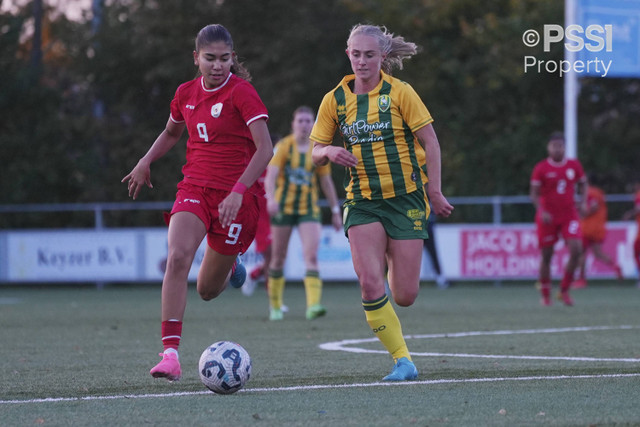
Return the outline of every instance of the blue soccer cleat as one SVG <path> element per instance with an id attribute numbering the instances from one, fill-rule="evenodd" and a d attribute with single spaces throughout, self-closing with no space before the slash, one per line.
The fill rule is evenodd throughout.
<path id="1" fill-rule="evenodd" d="M 236 288 L 240 288 L 244 283 L 246 279 L 247 275 L 246 269 L 239 255 L 231 268 L 231 275 L 229 279 L 229 283 L 232 287 Z"/>
<path id="2" fill-rule="evenodd" d="M 417 369 L 412 361 L 405 357 L 401 357 L 397 362 L 392 370 L 390 374 L 383 378 L 383 381 L 400 381 L 415 380 L 418 375 Z"/>

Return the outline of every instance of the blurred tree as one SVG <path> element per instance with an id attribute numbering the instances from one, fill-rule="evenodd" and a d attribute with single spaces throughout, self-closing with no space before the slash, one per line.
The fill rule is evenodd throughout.
<path id="1" fill-rule="evenodd" d="M 61 17 L 54 21 L 50 19 L 50 9 L 44 6 L 41 11 L 36 8 L 26 7 L 14 15 L 2 14 L 0 45 L 0 64 L 3 72 L 0 81 L 0 113 L 3 119 L 0 135 L 0 153 L 4 162 L 1 170 L 0 189 L 2 203 L 73 201 L 82 190 L 82 175 L 88 172 L 82 163 L 77 162 L 85 155 L 81 136 L 76 132 L 81 125 L 77 119 L 64 108 L 64 99 L 78 77 L 71 61 L 71 52 L 78 47 L 77 41 L 86 38 L 79 23 L 72 23 Z M 28 29 L 32 30 L 39 25 L 30 13 L 35 9 L 37 14 L 42 13 L 40 37 L 35 30 L 36 39 L 27 37 Z M 33 54 L 34 49 L 41 49 L 41 53 Z"/>
<path id="2" fill-rule="evenodd" d="M 94 7 L 100 7 L 99 21 L 87 10 L 84 21 L 71 21 L 42 2 L 42 65 L 36 82 L 29 80 L 35 70 L 30 60 L 37 44 L 32 3 L 15 12 L 0 12 L 0 114 L 4 117 L 0 134 L 0 153 L 5 162 L 0 173 L 0 203 L 99 201 L 126 201 L 126 188 L 119 182 L 154 141 L 169 117 L 169 104 L 178 85 L 195 76 L 192 54 L 196 32 L 208 23 L 221 22 L 231 31 L 238 55 L 252 73 L 253 83 L 270 111 L 270 130 L 281 137 L 289 132 L 292 111 L 302 103 L 317 108 L 323 95 L 337 84 L 344 74 L 351 73 L 344 50 L 350 27 L 359 22 L 382 24 L 421 46 L 422 52 L 407 62 L 395 75 L 411 83 L 431 110 L 442 146 L 444 190 L 448 196 L 527 194 L 532 165 L 545 156 L 545 140 L 552 131 L 563 127 L 563 80 L 555 74 L 524 72 L 524 56 L 532 53 L 522 44 L 522 32 L 551 23 L 564 24 L 563 3 L 556 0 L 449 0 L 339 0 L 291 2 L 286 0 L 177 0 L 169 2 L 146 0 L 94 0 Z M 628 177 L 637 173 L 640 102 L 638 96 L 640 85 L 636 79 L 581 79 L 578 155 L 589 171 L 606 172 L 608 193 L 625 191 Z M 184 144 L 180 144 L 152 167 L 153 190 L 141 193 L 142 200 L 172 200 L 184 160 Z M 562 46 L 556 46 L 545 58 L 562 59 Z M 459 211 L 454 221 L 470 220 L 474 213 Z M 341 182 L 342 168 L 334 168 L 335 182 Z M 529 211 L 519 220 L 529 220 Z"/>

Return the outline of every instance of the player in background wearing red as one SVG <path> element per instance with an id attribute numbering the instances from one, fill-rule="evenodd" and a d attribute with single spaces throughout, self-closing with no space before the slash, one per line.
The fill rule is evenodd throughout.
<path id="1" fill-rule="evenodd" d="M 587 287 L 586 273 L 585 275 L 587 253 L 590 248 L 597 259 L 615 271 L 618 280 L 622 280 L 622 271 L 619 265 L 608 255 L 603 251 L 602 246 L 606 236 L 606 224 L 608 216 L 608 212 L 604 193 L 602 189 L 592 184 L 593 177 L 587 187 L 586 200 L 586 210 L 580 211 L 581 219 L 581 228 L 583 236 L 582 244 L 583 248 L 579 260 L 579 277 L 571 285 L 572 289 Z"/>
<path id="2" fill-rule="evenodd" d="M 637 224 L 637 234 L 634 242 L 633 251 L 634 258 L 639 276 L 637 286 L 640 290 L 640 181 L 637 181 L 634 185 L 635 196 L 634 203 L 634 208 L 628 211 L 624 214 L 623 219 L 628 220 L 635 217 Z"/>
<path id="3" fill-rule="evenodd" d="M 185 178 L 178 184 L 178 190 L 169 221 L 168 236 L 168 260 L 162 286 L 162 319 L 161 330 L 163 346 L 162 361 L 149 371 L 152 376 L 165 378 L 171 381 L 180 379 L 181 373 L 178 352 L 182 331 L 182 322 L 186 306 L 188 274 L 197 250 L 205 235 L 208 242 L 197 279 L 197 290 L 202 299 L 210 300 L 218 296 L 230 281 L 236 288 L 242 285 L 244 277 L 234 277 L 239 269 L 232 271 L 238 255 L 247 249 L 254 237 L 258 219 L 258 199 L 265 196 L 263 186 L 256 181 L 266 168 L 273 154 L 267 123 L 268 115 L 267 110 L 253 86 L 248 82 L 250 75 L 237 60 L 231 35 L 221 24 L 205 26 L 196 37 L 193 59 L 201 75 L 179 86 L 170 107 L 170 117 L 164 130 L 130 173 L 122 179 L 128 183 L 129 195 L 135 199 L 143 186 L 152 187 L 150 176 L 150 165 L 169 151 L 180 139 L 186 128 L 188 133 L 186 163 L 182 169 Z"/>
<path id="4" fill-rule="evenodd" d="M 574 198 L 576 193 L 584 197 L 586 186 L 586 178 L 582 166 L 578 160 L 565 158 L 565 143 L 564 134 L 555 131 L 550 137 L 547 144 L 548 157 L 540 162 L 534 167 L 530 183 L 530 196 L 536 209 L 535 223 L 537 227 L 538 243 L 541 253 L 541 259 L 539 271 L 539 284 L 542 297 L 542 304 L 546 306 L 551 305 L 551 262 L 554 252 L 554 247 L 560 235 L 564 239 L 569 251 L 570 256 L 565 266 L 558 297 L 568 306 L 574 305 L 569 293 L 582 248 L 582 238 L 579 219 Z M 582 197 L 581 206 L 587 199 Z"/>
<path id="5" fill-rule="evenodd" d="M 266 196 L 259 199 L 259 216 L 255 238 L 255 247 L 256 253 L 262 256 L 262 262 L 259 262 L 249 273 L 241 289 L 243 294 L 246 296 L 252 296 L 259 280 L 264 278 L 265 282 L 265 286 L 268 286 L 268 267 L 271 259 L 272 245 L 271 223 L 269 214 L 267 208 L 267 201 Z M 263 186 L 266 174 L 266 170 L 258 180 Z M 274 140 L 272 135 L 272 141 Z"/>

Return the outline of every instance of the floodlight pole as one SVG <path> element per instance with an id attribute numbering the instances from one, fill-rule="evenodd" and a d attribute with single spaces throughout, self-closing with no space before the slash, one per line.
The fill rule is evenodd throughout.
<path id="1" fill-rule="evenodd" d="M 577 102 L 579 90 L 577 73 L 573 69 L 573 65 L 577 56 L 576 52 L 569 51 L 565 47 L 564 52 L 564 58 L 571 66 L 569 71 L 564 76 L 564 128 L 566 147 L 566 154 L 567 158 L 577 158 Z M 565 30 L 570 25 L 576 24 L 577 20 L 577 0 L 565 0 Z"/>

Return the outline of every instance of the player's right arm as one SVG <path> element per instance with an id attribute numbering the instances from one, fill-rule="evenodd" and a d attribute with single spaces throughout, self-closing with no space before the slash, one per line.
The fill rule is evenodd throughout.
<path id="1" fill-rule="evenodd" d="M 539 214 L 541 219 L 544 223 L 548 223 L 551 221 L 551 217 L 550 213 L 543 209 L 541 205 L 541 187 L 542 183 L 540 179 L 541 174 L 537 165 L 534 169 L 530 182 L 530 197 L 534 206 L 536 210 Z"/>
<path id="2" fill-rule="evenodd" d="M 536 183 L 531 183 L 530 186 L 530 197 L 534 206 L 534 207 L 537 211 L 539 205 L 540 195 L 540 185 Z"/>
<path id="3" fill-rule="evenodd" d="M 177 123 L 169 119 L 165 128 L 155 141 L 148 151 L 138 162 L 131 172 L 124 177 L 121 182 L 128 181 L 128 194 L 135 200 L 144 185 L 153 188 L 150 178 L 150 167 L 152 163 L 164 155 L 177 143 L 185 129 L 185 123 L 181 122 Z"/>
<path id="4" fill-rule="evenodd" d="M 332 143 L 333 137 L 337 128 L 337 117 L 335 116 L 336 106 L 335 100 L 330 91 L 324 97 L 318 110 L 318 113 L 309 139 L 314 143 L 312 150 L 312 159 L 315 165 L 320 166 L 326 165 L 330 161 L 339 165 L 347 167 L 353 167 L 357 165 L 359 159 L 343 147 L 333 146 Z"/>

